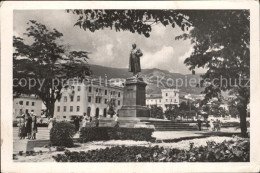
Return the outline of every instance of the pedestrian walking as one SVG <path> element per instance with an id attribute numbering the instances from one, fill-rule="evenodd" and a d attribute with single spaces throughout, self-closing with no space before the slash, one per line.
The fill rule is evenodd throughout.
<path id="1" fill-rule="evenodd" d="M 99 127 L 99 116 L 97 114 L 95 117 L 95 126 L 98 127 Z"/>
<path id="2" fill-rule="evenodd" d="M 217 119 L 216 121 L 216 125 L 215 128 L 216 126 L 216 131 L 220 131 L 221 123 L 219 119 Z"/>
<path id="3" fill-rule="evenodd" d="M 22 115 L 18 117 L 18 126 L 19 128 L 18 133 L 19 139 L 25 139 L 25 138 L 27 134 L 26 133 L 25 120 L 25 116 L 23 113 Z"/>
<path id="4" fill-rule="evenodd" d="M 74 119 L 75 131 L 78 132 L 79 130 L 79 123 L 80 121 L 77 115 Z"/>
<path id="5" fill-rule="evenodd" d="M 54 123 L 54 119 L 53 118 L 49 118 L 48 123 L 48 128 L 50 131 L 53 127 Z"/>
<path id="6" fill-rule="evenodd" d="M 114 122 L 115 120 L 115 126 L 113 127 L 118 128 L 119 126 L 118 117 L 119 119 L 118 114 L 116 114 L 115 117 Z"/>
<path id="7" fill-rule="evenodd" d="M 27 139 L 31 139 L 32 125 L 32 119 L 29 113 L 27 113 L 26 119 L 26 123 L 25 128 L 26 126 Z"/>
<path id="8" fill-rule="evenodd" d="M 87 121 L 87 116 L 85 112 L 83 115 L 82 123 L 82 127 L 86 127 Z"/>
<path id="9" fill-rule="evenodd" d="M 210 126 L 210 130 L 213 131 L 215 130 L 213 120 L 210 120 L 209 124 Z"/>
<path id="10" fill-rule="evenodd" d="M 201 129 L 202 121 L 199 119 L 197 120 L 199 131 L 201 131 Z"/>
<path id="11" fill-rule="evenodd" d="M 37 129 L 37 119 L 36 114 L 33 114 L 32 117 L 32 134 L 31 139 L 36 139 L 36 133 L 38 132 Z"/>

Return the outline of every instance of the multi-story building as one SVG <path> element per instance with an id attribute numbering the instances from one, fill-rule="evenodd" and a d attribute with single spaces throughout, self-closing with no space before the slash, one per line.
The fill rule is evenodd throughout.
<path id="1" fill-rule="evenodd" d="M 179 90 L 177 89 L 173 89 L 170 88 L 166 89 L 161 89 L 161 93 L 159 94 L 154 94 L 146 95 L 146 105 L 148 106 L 155 105 L 159 106 L 163 108 L 163 111 L 165 111 L 169 105 L 179 105 Z"/>
<path id="2" fill-rule="evenodd" d="M 116 86 L 112 86 L 106 83 L 98 81 L 88 80 L 81 83 L 75 84 L 70 84 L 69 86 L 62 89 L 62 97 L 55 102 L 55 107 L 54 116 L 58 120 L 70 120 L 74 116 L 81 116 L 85 113 L 93 117 L 97 115 L 101 117 L 107 117 L 108 107 L 108 102 L 114 102 L 115 106 L 115 112 L 122 107 L 123 101 L 123 87 Z"/>
<path id="3" fill-rule="evenodd" d="M 13 116 L 14 120 L 17 116 L 19 116 L 28 112 L 34 112 L 37 116 L 41 116 L 42 102 L 43 101 L 36 96 L 34 95 L 22 95 L 18 97 L 13 99 Z"/>

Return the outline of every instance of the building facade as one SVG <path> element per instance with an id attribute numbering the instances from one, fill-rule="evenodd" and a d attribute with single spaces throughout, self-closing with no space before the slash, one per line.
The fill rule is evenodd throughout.
<path id="1" fill-rule="evenodd" d="M 71 120 L 71 117 L 76 116 L 81 116 L 85 113 L 93 117 L 98 115 L 100 117 L 108 117 L 108 103 L 113 101 L 115 105 L 115 112 L 122 107 L 123 101 L 123 87 L 109 85 L 102 82 L 85 81 L 85 82 L 77 84 L 71 84 L 67 87 L 62 89 L 62 97 L 55 102 L 55 106 L 54 117 L 58 120 Z"/>
<path id="2" fill-rule="evenodd" d="M 163 108 L 163 111 L 165 111 L 169 105 L 179 105 L 179 90 L 177 89 L 173 89 L 170 88 L 166 89 L 161 89 L 161 93 L 159 94 L 154 94 L 146 95 L 146 105 L 149 106 L 155 105 L 159 106 Z"/>
<path id="3" fill-rule="evenodd" d="M 21 96 L 13 99 L 13 118 L 17 118 L 16 117 L 26 113 L 34 112 L 37 116 L 41 116 L 42 102 L 43 101 L 36 96 L 32 95 L 23 95 Z"/>

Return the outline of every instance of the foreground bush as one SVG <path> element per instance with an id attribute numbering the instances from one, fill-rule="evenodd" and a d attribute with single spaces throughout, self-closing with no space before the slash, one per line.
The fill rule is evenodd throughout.
<path id="1" fill-rule="evenodd" d="M 225 141 L 221 143 L 217 144 L 214 142 L 208 142 L 206 146 L 194 147 L 191 143 L 190 150 L 166 149 L 162 147 L 154 146 L 156 147 L 132 146 L 130 147 L 120 146 L 109 148 L 96 150 L 92 150 L 87 152 L 82 151 L 80 152 L 73 152 L 67 151 L 63 154 L 59 154 L 52 157 L 58 162 L 249 162 L 249 149 L 250 145 L 249 140 L 238 140 L 236 141 Z"/>
<path id="2" fill-rule="evenodd" d="M 50 131 L 50 139 L 51 145 L 55 146 L 59 146 L 72 147 L 74 145 L 73 142 L 73 137 L 75 134 L 75 129 L 74 125 L 68 122 L 56 122 L 52 129 Z"/>
<path id="3" fill-rule="evenodd" d="M 146 141 L 150 141 L 155 139 L 152 137 L 153 129 L 145 128 L 122 128 L 104 127 L 85 127 L 80 129 L 80 137 L 79 141 L 84 143 L 90 141 L 110 140 L 127 140 Z"/>

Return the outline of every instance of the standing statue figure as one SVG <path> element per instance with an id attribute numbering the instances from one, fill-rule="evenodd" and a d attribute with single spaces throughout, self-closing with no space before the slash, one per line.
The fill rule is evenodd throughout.
<path id="1" fill-rule="evenodd" d="M 129 62 L 129 72 L 133 72 L 133 76 L 138 77 L 138 73 L 141 72 L 140 58 L 143 54 L 139 48 L 136 48 L 136 44 L 134 44 L 136 43 L 132 44 L 132 48 L 133 48 L 130 53 Z"/>

